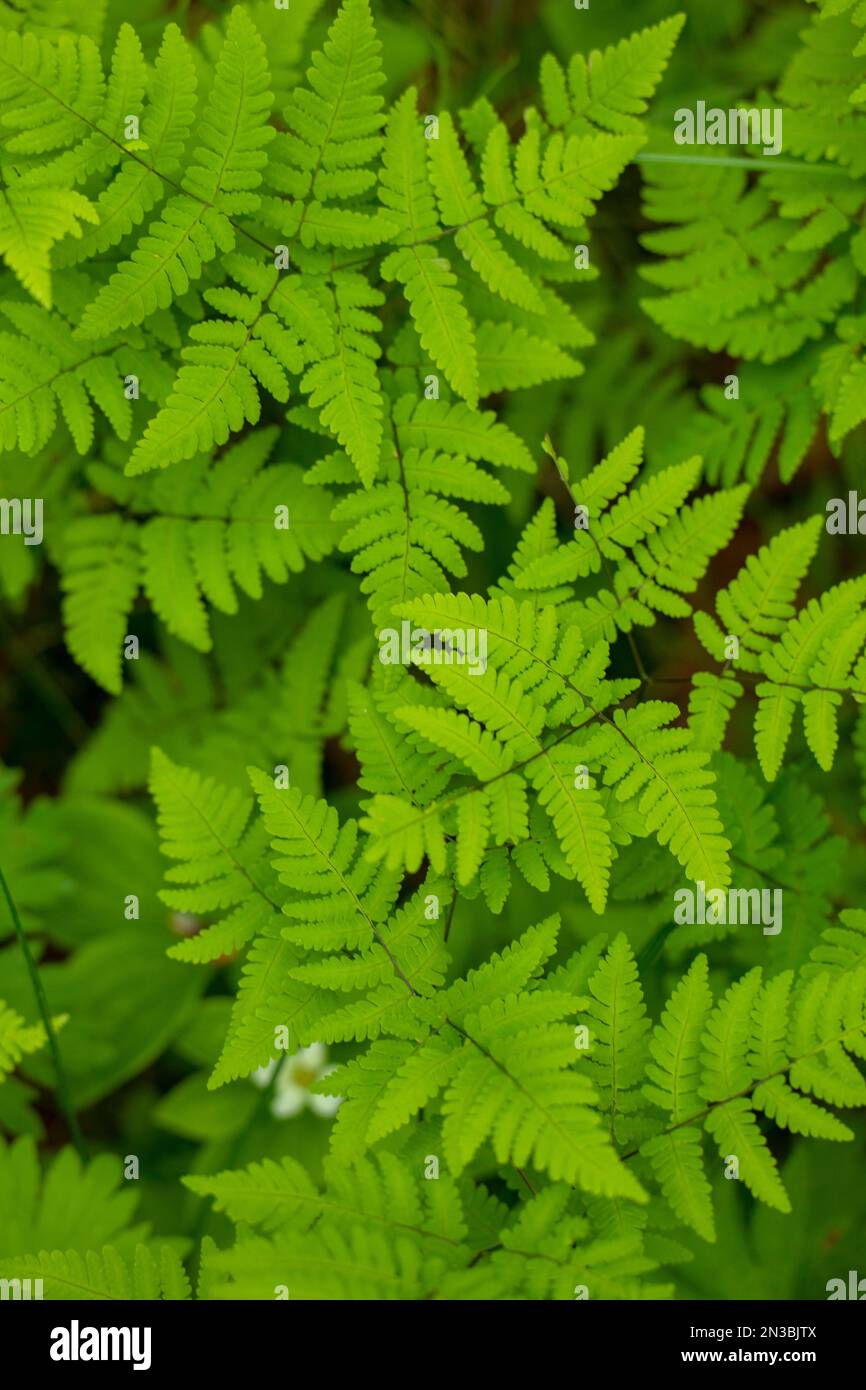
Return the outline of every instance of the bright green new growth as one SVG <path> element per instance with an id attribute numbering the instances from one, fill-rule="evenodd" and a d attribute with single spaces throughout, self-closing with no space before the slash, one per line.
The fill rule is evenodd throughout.
<path id="1" fill-rule="evenodd" d="M 171 1051 L 193 1070 L 147 1103 L 181 1147 L 188 1200 L 179 1237 L 155 1238 L 105 1154 L 84 1165 L 65 1149 L 41 1180 L 31 1141 L 2 1145 L 0 1219 L 3 1277 L 44 1279 L 47 1297 L 271 1299 L 285 1285 L 293 1298 L 542 1299 L 689 1297 L 688 1266 L 719 1234 L 735 1178 L 756 1222 L 797 1210 L 800 1142 L 856 1137 L 837 1112 L 866 1104 L 866 913 L 843 907 L 856 876 L 823 777 L 854 801 L 847 777 L 866 765 L 866 651 L 866 578 L 827 579 L 823 519 L 796 506 L 763 545 L 752 538 L 766 498 L 755 490 L 771 456 L 785 485 L 805 458 L 823 410 L 833 451 L 863 419 L 860 105 L 866 92 L 859 8 L 822 5 L 779 83 L 793 169 L 653 161 L 666 121 L 648 111 L 686 21 L 678 14 L 604 49 L 541 59 L 536 106 L 423 110 L 428 87 L 388 71 L 389 41 L 368 0 L 344 0 L 310 40 L 316 0 L 283 11 L 235 4 L 192 40 L 169 22 L 153 37 L 42 18 L 31 31 L 0 18 L 0 446 L 9 494 L 45 487 L 47 554 L 0 567 L 0 585 L 15 599 L 56 569 L 66 647 L 77 666 L 112 699 L 66 769 L 62 798 L 20 812 L 4 773 L 0 846 L 26 929 L 75 953 L 42 966 L 67 1048 L 76 1109 L 102 1099 Z M 605 241 L 592 219 L 638 164 L 650 222 L 640 274 L 654 287 L 641 328 L 665 367 L 673 340 L 742 361 L 743 401 L 708 387 L 672 429 L 657 396 L 617 351 L 595 296 Z M 342 1102 L 310 1160 L 270 1123 L 266 1068 L 316 1043 L 331 1047 L 336 1065 L 310 1087 Z M 0 1012 L 0 1123 L 14 1133 L 39 1133 L 26 1076 L 47 1086 L 46 1036 L 12 971 Z M 785 930 L 769 939 L 758 921 L 673 921 L 675 891 L 783 892 Z M 605 370 L 658 421 L 645 432 L 617 396 L 615 429 L 592 415 Z M 90 920 L 106 874 L 113 900 L 141 899 L 119 943 Z M 689 635 L 688 673 L 648 660 L 677 622 Z M 85 983 L 92 973 L 126 1012 L 103 1035 Z M 822 25 L 848 46 L 844 84 L 819 57 Z M 402 643 L 405 631 L 440 635 L 439 651 Z M 198 1241 L 211 1209 L 229 1220 Z"/>
<path id="2" fill-rule="evenodd" d="M 41 1024 L 27 1025 L 22 1017 L 0 1000 L 0 1082 L 13 1072 L 23 1056 L 36 1051 L 46 1044 L 46 1036 L 44 1028 Z"/>

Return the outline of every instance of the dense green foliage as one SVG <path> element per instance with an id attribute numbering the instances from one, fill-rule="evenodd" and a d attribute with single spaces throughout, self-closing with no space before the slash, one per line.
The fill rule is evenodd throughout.
<path id="1" fill-rule="evenodd" d="M 357 0 L 235 4 L 0 0 L 0 591 L 2 606 L 0 837 L 0 1278 L 43 1278 L 46 1297 L 269 1299 L 817 1298 L 862 1257 L 866 958 L 862 824 L 866 810 L 866 588 L 855 500 L 866 417 L 865 6 L 853 0 L 714 5 L 710 0 L 464 5 Z M 674 139 L 675 113 L 698 104 L 780 112 L 782 148 L 688 148 Z M 39 497 L 44 537 L 11 522 Z M 833 498 L 846 501 L 848 526 L 828 525 Z"/>

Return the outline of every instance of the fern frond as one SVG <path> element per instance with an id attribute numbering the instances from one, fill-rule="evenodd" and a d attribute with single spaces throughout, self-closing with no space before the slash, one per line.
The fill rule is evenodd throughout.
<path id="1" fill-rule="evenodd" d="M 117 339 L 84 346 L 77 341 L 68 320 L 58 312 L 51 313 L 37 305 L 4 301 L 0 310 L 17 332 L 0 332 L 0 446 L 5 452 L 17 448 L 32 454 L 41 449 L 53 437 L 59 410 L 78 454 L 87 454 L 94 438 L 94 403 L 107 420 L 120 439 L 128 439 L 132 426 L 132 410 L 124 394 L 123 354 Z"/>
<path id="2" fill-rule="evenodd" d="M 35 1140 L 30 1135 L 11 1142 L 0 1142 L 0 1210 L 4 1261 L 34 1252 L 56 1250 L 84 1252 L 106 1244 L 127 1246 L 147 1239 L 148 1226 L 133 1222 L 137 1197 L 123 1181 L 122 1173 L 108 1154 L 101 1154 L 84 1163 L 69 1145 L 53 1155 L 41 1171 Z"/>
<path id="3" fill-rule="evenodd" d="M 98 48 L 89 36 L 61 35 L 54 41 L 4 28 L 0 32 L 0 95 L 16 113 L 16 120 L 7 124 L 2 143 L 6 161 L 34 165 L 38 156 L 51 155 L 75 148 L 85 136 L 80 125 L 82 118 L 94 123 L 99 116 L 105 99 L 105 83 Z"/>
<path id="4" fill-rule="evenodd" d="M 396 1236 L 401 1232 L 420 1239 L 432 1253 L 447 1254 L 447 1245 L 459 1246 L 466 1233 L 460 1196 L 453 1178 L 443 1173 L 435 1185 L 417 1181 L 395 1155 L 381 1152 L 373 1159 L 357 1159 L 348 1169 L 331 1162 L 326 1165 L 326 1188 L 320 1192 L 297 1161 L 286 1156 L 278 1163 L 268 1159 L 237 1172 L 226 1172 L 213 1177 L 189 1176 L 183 1180 L 192 1191 L 214 1198 L 216 1210 L 225 1211 L 233 1221 L 271 1232 L 283 1230 L 306 1231 L 313 1227 L 356 1225 Z"/>
<path id="5" fill-rule="evenodd" d="M 629 1116 L 641 1100 L 635 1089 L 643 1071 L 643 1039 L 649 1028 L 636 963 L 626 938 L 620 934 L 614 940 L 588 983 L 592 1000 L 586 1012 L 593 1021 L 587 1061 L 599 1094 L 601 1107 L 607 1112 L 612 1139 L 622 1142 L 630 1136 Z"/>
<path id="6" fill-rule="evenodd" d="M 407 796 L 421 804 L 447 784 L 447 775 L 430 766 L 428 760 L 394 724 L 389 716 L 395 701 L 400 699 L 399 688 L 396 694 L 386 688 L 384 667 L 375 670 L 369 686 L 352 685 L 349 694 L 349 726 L 352 745 L 361 765 L 359 784 L 364 791 Z"/>
<path id="7" fill-rule="evenodd" d="M 486 1006 L 467 1018 L 467 1030 L 481 1042 L 485 1052 L 473 1051 L 445 1093 L 443 1139 L 450 1166 L 460 1172 L 471 1159 L 482 1139 L 490 1133 L 497 1160 L 520 1164 L 530 1160 L 554 1179 L 576 1182 L 587 1191 L 644 1200 L 639 1182 L 617 1159 L 604 1138 L 592 1102 L 595 1094 L 588 1080 L 575 1071 L 561 1071 L 554 1089 L 544 1085 L 543 1078 L 555 1070 L 567 1067 L 575 1055 L 571 1028 L 556 1022 L 570 1007 L 566 995 L 560 1004 L 552 993 L 548 1009 L 531 1008 L 526 998 L 516 994 Z M 544 1092 L 553 1099 L 543 1101 Z"/>
<path id="8" fill-rule="evenodd" d="M 680 510 L 667 522 L 634 547 L 630 558 L 621 560 L 613 574 L 613 589 L 600 588 L 589 600 L 577 600 L 567 610 L 589 642 L 603 636 L 612 642 L 618 630 L 627 632 L 637 625 L 651 626 L 656 612 L 672 618 L 687 617 L 692 608 L 683 595 L 694 592 L 707 569 L 711 558 L 729 542 L 740 519 L 747 495 L 747 487 L 743 486 L 700 498 Z"/>
<path id="9" fill-rule="evenodd" d="M 732 678 L 699 671 L 694 675 L 689 697 L 689 726 L 692 732 L 692 744 L 696 750 L 707 753 L 717 752 L 723 745 L 729 720 L 737 701 L 743 695 L 743 686 Z"/>
<path id="10" fill-rule="evenodd" d="M 417 113 L 415 88 L 410 88 L 395 106 L 389 120 L 379 194 L 382 204 L 400 219 L 399 248 L 383 260 L 382 275 L 402 283 L 421 345 L 457 392 L 472 406 L 477 405 L 479 390 L 474 331 L 454 274 L 431 242 L 440 229 L 433 192 L 426 170 L 426 155 L 423 147 L 424 133 Z"/>
<path id="11" fill-rule="evenodd" d="M 343 1231 L 330 1223 L 309 1234 L 278 1234 L 271 1239 L 249 1235 L 230 1251 L 215 1251 L 208 1260 L 211 1298 L 227 1300 L 272 1298 L 288 1287 L 293 1297 L 304 1299 L 410 1300 L 424 1298 L 443 1275 L 447 1266 L 445 1260 L 404 1236 L 371 1232 L 362 1227 L 350 1227 Z"/>
<path id="12" fill-rule="evenodd" d="M 584 655 L 577 628 L 559 630 L 555 611 L 508 599 L 489 602 L 457 595 L 428 597 L 401 606 L 398 615 L 410 618 L 451 646 L 468 632 L 483 632 L 487 645 L 486 668 L 473 670 L 451 658 L 442 664 L 434 652 L 416 658 L 448 698 L 475 720 L 476 733 L 468 722 L 448 726 L 483 744 L 493 776 L 480 782 L 494 815 L 502 815 L 501 792 L 486 790 L 516 763 L 526 764 L 524 775 L 550 819 L 571 871 L 580 879 L 595 910 L 602 911 L 613 854 L 603 800 L 590 778 L 578 778 L 579 746 L 541 739 L 544 725 L 561 723 L 571 714 L 581 713 L 581 722 L 605 703 L 607 647 L 601 643 Z M 397 797 L 378 796 L 369 805 L 364 825 L 372 834 L 371 856 L 416 867 L 425 852 L 440 871 L 444 865 L 444 825 L 440 810 L 449 811 L 451 799 L 416 808 Z M 467 866 L 483 852 L 486 820 L 457 815 L 458 850 Z M 407 705 L 400 718 L 411 723 L 416 716 Z"/>
<path id="13" fill-rule="evenodd" d="M 141 322 L 188 289 L 216 253 L 232 251 L 236 239 L 231 218 L 238 214 L 254 212 L 259 206 L 258 190 L 267 158 L 264 148 L 276 133 L 269 123 L 271 97 L 264 45 L 245 9 L 232 9 L 209 97 L 199 123 L 200 143 L 181 180 L 183 191 L 169 199 L 159 220 L 151 225 L 138 246 L 89 305 L 78 329 L 82 338 L 98 338 L 118 329 Z"/>
<path id="14" fill-rule="evenodd" d="M 865 168 L 860 140 L 865 126 L 862 109 L 863 65 L 858 60 L 862 53 L 862 14 L 844 3 L 834 5 L 830 11 L 814 17 L 802 36 L 802 44 L 787 69 L 779 88 L 779 95 L 785 104 L 786 146 L 792 153 L 810 161 L 825 157 L 829 147 L 832 159 L 855 178 L 861 176 Z"/>
<path id="15" fill-rule="evenodd" d="M 96 227 L 83 231 L 76 242 L 59 248 L 54 261 L 59 266 L 79 264 L 115 245 L 128 235 L 166 195 L 170 180 L 177 176 L 196 111 L 196 74 L 190 51 L 177 25 L 168 24 L 155 63 L 140 127 L 140 137 L 146 145 L 146 158 L 130 157 L 101 191 L 95 201 Z"/>
<path id="16" fill-rule="evenodd" d="M 836 744 L 836 709 L 847 691 L 863 696 L 862 672 L 858 673 L 859 686 L 852 678 L 852 667 L 866 638 L 863 605 L 866 594 L 866 579 L 844 581 L 832 587 L 819 599 L 812 599 L 801 612 L 786 625 L 774 645 L 761 655 L 761 668 L 767 679 L 756 687 L 759 703 L 755 718 L 755 746 L 765 777 L 771 782 L 778 774 L 791 731 L 794 711 L 799 702 L 804 705 L 804 724 L 808 745 L 825 771 L 832 765 Z"/>
<path id="17" fill-rule="evenodd" d="M 379 320 L 370 311 L 384 303 L 384 296 L 360 274 L 344 271 L 332 275 L 331 309 L 335 346 L 334 355 L 318 361 L 307 370 L 300 384 L 309 397 L 311 407 L 319 411 L 319 418 L 343 446 L 356 466 L 363 483 L 370 484 L 377 474 L 385 404 L 376 367 L 379 349 L 373 336 L 379 327 Z"/>
<path id="18" fill-rule="evenodd" d="M 791 1206 L 756 1114 L 764 1114 L 781 1128 L 834 1140 L 848 1139 L 852 1131 L 808 1095 L 835 1105 L 858 1105 L 866 1091 L 866 1083 L 847 1053 L 862 1058 L 866 1052 L 866 975 L 858 936 L 845 932 L 855 943 L 854 953 L 816 950 L 816 962 L 795 982 L 793 971 L 783 972 L 764 984 L 758 967 L 733 984 L 714 1008 L 708 986 L 706 959 L 700 955 L 675 990 L 649 1043 L 653 1061 L 646 1066 L 645 1096 L 670 1114 L 671 1126 L 646 1140 L 641 1147 L 675 1212 L 707 1239 L 713 1240 L 713 1212 L 701 1154 L 700 1127 L 714 1139 L 723 1158 L 757 1198 L 784 1212 Z M 834 977 L 817 961 L 834 960 Z M 827 931 L 828 943 L 840 939 L 838 930 Z"/>
<path id="19" fill-rule="evenodd" d="M 665 523 L 680 520 L 675 516 L 698 479 L 700 462 L 697 458 L 663 471 L 621 497 L 607 510 L 609 502 L 623 492 L 639 465 L 643 441 L 642 432 L 635 431 L 581 482 L 571 489 L 575 512 L 575 531 L 573 539 L 560 547 L 553 557 L 544 557 L 523 569 L 516 582 L 521 589 L 550 588 L 599 571 L 605 561 L 623 562 L 629 552 L 652 535 Z M 667 585 L 688 591 L 698 582 L 685 540 L 702 535 L 694 564 L 708 564 L 710 537 L 705 536 L 705 510 L 696 506 L 685 523 L 674 524 L 664 539 L 659 540 L 653 550 L 639 551 L 640 569 L 633 565 L 619 577 L 619 591 L 627 591 L 630 580 L 637 593 L 650 588 L 655 570 L 659 567 Z M 741 490 L 719 504 L 712 498 L 711 516 L 720 508 L 719 520 L 729 535 L 745 496 Z M 661 586 L 657 583 L 652 593 L 659 603 L 666 602 Z M 610 595 L 607 606 L 616 606 L 617 599 Z"/>
<path id="20" fill-rule="evenodd" d="M 390 429 L 392 442 L 384 447 L 376 483 L 366 488 L 356 488 L 335 506 L 332 520 L 345 529 L 339 547 L 353 555 L 352 569 L 363 576 L 361 590 L 368 595 L 375 625 L 382 628 L 395 622 L 397 606 L 421 594 L 449 590 L 449 574 L 461 578 L 468 572 L 462 551 L 482 549 L 482 532 L 466 511 L 465 504 L 503 502 L 510 495 L 502 483 L 472 459 L 513 467 L 523 467 L 523 446 L 504 426 L 492 425 L 493 415 L 472 412 L 469 407 L 403 397 L 391 408 Z M 331 454 L 320 460 L 308 479 L 345 486 L 356 481 L 355 471 L 344 454 Z"/>
<path id="21" fill-rule="evenodd" d="M 540 75 L 541 90 L 548 122 L 573 134 L 592 134 L 599 129 L 625 135 L 634 130 L 664 72 L 685 20 L 684 15 L 675 15 L 650 28 L 645 29 L 601 52 L 595 50 L 586 58 L 579 52 L 572 57 L 566 74 L 553 56 L 548 54 L 542 61 Z"/>
<path id="22" fill-rule="evenodd" d="M 661 845 L 668 845 L 690 879 L 724 887 L 729 880 L 728 842 L 717 810 L 708 755 L 694 747 L 691 731 L 664 727 L 679 715 L 678 707 L 667 702 L 647 701 L 632 711 L 614 710 L 613 723 L 596 732 L 581 751 L 584 762 L 601 760 L 605 766 L 604 783 L 614 786 L 616 799 L 636 806 L 649 832 L 656 835 Z"/>
<path id="23" fill-rule="evenodd" d="M 394 406 L 394 416 L 401 447 L 425 449 L 531 473 L 535 472 L 536 465 L 524 441 L 506 425 L 497 419 L 494 411 L 479 411 L 460 401 L 452 404 L 404 396 Z"/>
<path id="24" fill-rule="evenodd" d="M 71 653 L 80 666 L 109 692 L 116 693 L 121 689 L 122 651 L 128 616 L 138 589 L 139 561 L 134 530 L 121 516 L 93 517 L 76 524 L 74 557 L 64 575 L 63 617 L 67 644 Z"/>
<path id="25" fill-rule="evenodd" d="M 673 224 L 665 230 L 644 235 L 646 249 L 667 257 L 667 261 L 642 268 L 642 274 L 665 293 L 642 301 L 643 308 L 666 333 L 715 352 L 726 351 L 736 357 L 772 364 L 824 335 L 827 326 L 851 299 L 857 285 L 852 266 L 844 257 L 825 261 L 820 248 L 791 249 L 789 224 L 779 216 L 764 181 L 749 190 L 745 172 L 737 168 L 659 164 L 648 167 L 645 207 L 651 221 Z"/>
<path id="26" fill-rule="evenodd" d="M 51 268 L 53 247 L 68 235 L 83 241 L 84 223 L 97 223 L 100 215 L 88 198 L 74 190 L 33 187 L 21 181 L 0 192 L 0 254 L 26 290 L 45 308 L 52 308 Z"/>
<path id="27" fill-rule="evenodd" d="M 468 978 L 426 1000 L 412 1000 L 411 1009 L 417 1020 L 446 1026 L 443 1037 L 433 1032 L 424 1043 L 375 1042 L 363 1058 L 342 1068 L 330 1080 L 350 1097 L 340 1111 L 334 1139 L 345 1151 L 395 1127 L 445 1086 L 443 1138 L 451 1172 L 460 1173 L 489 1133 L 499 1160 L 523 1163 L 529 1159 L 555 1177 L 565 1176 L 590 1192 L 622 1193 L 642 1201 L 643 1191 L 607 1143 L 590 1106 L 594 1092 L 588 1080 L 566 1069 L 575 1058 L 571 1028 L 558 1023 L 578 1002 L 570 995 L 556 991 L 501 994 L 534 972 L 553 947 L 556 922 L 528 932 L 522 942 Z M 556 1072 L 559 1097 L 552 1107 L 543 1101 L 542 1076 Z"/>
<path id="28" fill-rule="evenodd" d="M 156 802 L 163 853 L 178 862 L 167 871 L 166 880 L 170 887 L 162 891 L 163 900 L 176 911 L 206 915 L 232 909 L 232 919 L 243 927 L 243 940 L 270 923 L 279 906 L 272 900 L 273 877 L 263 856 L 264 842 L 259 826 L 249 824 L 253 799 L 175 764 L 158 749 L 153 749 L 150 788 Z M 181 945 L 172 948 L 172 953 L 186 959 L 187 953 Z"/>
<path id="29" fill-rule="evenodd" d="M 384 80 L 380 58 L 381 47 L 367 0 L 345 0 L 329 30 L 323 50 L 315 54 L 307 75 L 307 86 L 297 85 L 283 114 L 288 133 L 279 135 L 272 149 L 267 184 L 285 198 L 265 200 L 263 216 L 290 238 L 300 237 L 303 246 L 371 246 L 393 233 L 394 221 L 375 207 L 369 211 L 357 202 L 375 186 L 376 174 L 368 167 L 382 149 L 383 99 L 377 92 Z"/>
<path id="30" fill-rule="evenodd" d="M 300 923 L 321 923 L 327 947 L 365 947 L 385 965 L 388 955 L 376 942 L 376 928 L 393 902 L 396 886 L 393 876 L 375 872 L 357 857 L 357 825 L 351 820 L 340 826 L 336 812 L 324 802 L 305 797 L 295 788 L 280 792 L 268 776 L 251 768 L 250 778 L 261 804 L 264 823 L 278 857 L 274 861 L 282 883 L 299 895 L 296 903 L 286 903 L 283 910 Z M 285 928 L 287 938 L 297 934 L 307 943 L 311 934 L 309 927 Z"/>
<path id="31" fill-rule="evenodd" d="M 718 662 L 725 659 L 725 637 L 736 636 L 739 649 L 735 663 L 751 673 L 761 671 L 761 654 L 766 652 L 794 614 L 794 599 L 817 548 L 821 527 L 820 517 L 785 529 L 754 555 L 749 557 L 733 581 L 716 595 L 716 610 L 722 629 L 702 612 L 695 615 L 695 632 L 708 651 Z"/>
<path id="32" fill-rule="evenodd" d="M 11 1278 L 42 1279 L 43 1298 L 58 1300 L 115 1300 L 132 1301 L 187 1300 L 190 1296 L 190 1286 L 180 1258 L 168 1245 L 154 1249 L 139 1244 L 132 1253 L 112 1246 L 103 1246 L 101 1250 L 41 1252 L 30 1256 L 20 1256 L 7 1262 Z"/>
<path id="33" fill-rule="evenodd" d="M 65 592 L 64 615 L 69 647 L 84 669 L 113 692 L 118 691 L 122 642 L 136 592 L 141 587 L 169 631 L 203 652 L 212 647 L 207 605 L 229 614 L 238 612 L 238 590 L 254 599 L 262 598 L 264 579 L 279 584 L 330 552 L 340 530 L 328 520 L 332 502 L 324 490 L 307 486 L 300 470 L 291 464 L 264 465 L 275 443 L 274 430 L 261 430 L 233 446 L 214 465 L 202 456 L 138 489 L 134 506 L 119 514 L 92 515 L 73 521 L 66 530 L 61 568 Z"/>
<path id="34" fill-rule="evenodd" d="M 43 1024 L 27 1025 L 22 1017 L 13 1009 L 8 1007 L 4 1001 L 0 1001 L 0 1084 L 15 1069 L 22 1057 L 37 1051 L 46 1044 L 47 1038 Z M 63 1018 L 54 1019 L 55 1028 Z"/>
<path id="35" fill-rule="evenodd" d="M 483 198 L 476 188 L 466 159 L 461 149 L 452 118 L 447 111 L 439 116 L 438 138 L 429 142 L 429 170 L 444 225 L 457 228 L 454 234 L 455 245 L 486 285 L 507 301 L 531 310 L 540 310 L 541 305 L 535 285 L 501 243 L 488 222 Z"/>

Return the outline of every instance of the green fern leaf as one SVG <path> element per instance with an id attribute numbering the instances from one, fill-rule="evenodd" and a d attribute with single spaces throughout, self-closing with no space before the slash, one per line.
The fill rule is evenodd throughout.
<path id="1" fill-rule="evenodd" d="M 199 125 L 201 143 L 182 179 L 183 192 L 170 199 L 137 248 L 88 307 L 78 328 L 82 337 L 93 338 L 144 320 L 160 308 L 165 308 L 201 276 L 204 266 L 218 251 L 231 252 L 236 237 L 230 219 L 237 214 L 254 212 L 259 204 L 257 192 L 267 158 L 263 148 L 276 133 L 268 123 L 271 97 L 264 45 L 244 8 L 232 9 L 213 85 Z"/>

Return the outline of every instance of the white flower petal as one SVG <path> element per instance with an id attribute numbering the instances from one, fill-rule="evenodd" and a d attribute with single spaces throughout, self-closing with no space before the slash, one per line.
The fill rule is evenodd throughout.
<path id="1" fill-rule="evenodd" d="M 257 1087 L 263 1089 L 268 1085 L 276 1070 L 278 1065 L 277 1061 L 272 1059 L 264 1066 L 259 1068 L 250 1074 L 250 1078 Z"/>
<path id="2" fill-rule="evenodd" d="M 308 1098 L 308 1092 L 303 1088 L 290 1081 L 286 1084 L 280 1086 L 271 1103 L 271 1113 L 277 1118 L 287 1118 L 297 1115 L 303 1110 Z"/>
<path id="3" fill-rule="evenodd" d="M 298 1052 L 295 1059 L 305 1070 L 313 1072 L 320 1073 L 325 1063 L 327 1056 L 327 1048 L 322 1042 L 316 1042 Z"/>
<path id="4" fill-rule="evenodd" d="M 310 1106 L 315 1114 L 322 1117 L 331 1117 L 336 1113 L 344 1098 L 336 1096 L 311 1094 L 309 1097 Z"/>

